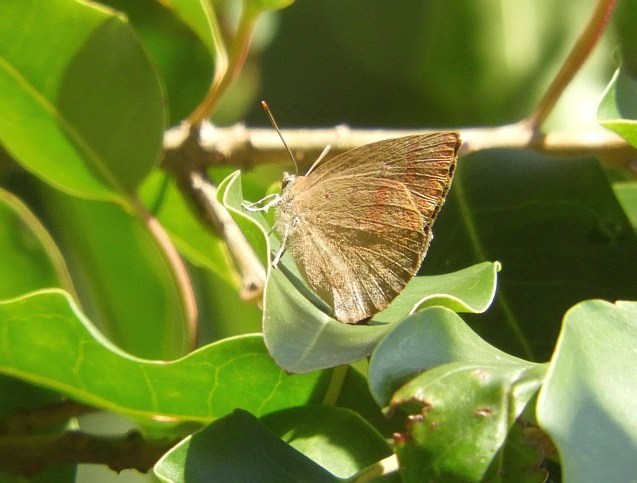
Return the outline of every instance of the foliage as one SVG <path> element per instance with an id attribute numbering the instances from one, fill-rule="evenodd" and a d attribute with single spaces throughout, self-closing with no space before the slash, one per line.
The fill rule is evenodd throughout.
<path id="1" fill-rule="evenodd" d="M 637 190 L 633 167 L 637 142 L 634 0 L 626 0 L 616 9 L 617 39 L 606 36 L 593 66 L 580 72 L 586 88 L 557 106 L 544 131 L 569 128 L 577 148 L 561 159 L 545 145 L 519 143 L 472 151 L 462 157 L 422 270 L 392 304 L 365 325 L 344 325 L 331 318 L 323 303 L 310 292 L 287 253 L 265 280 L 261 310 L 241 297 L 241 279 L 225 240 L 210 230 L 193 208 L 180 168 L 168 163 L 166 127 L 204 119 L 264 122 L 253 107 L 259 85 L 284 124 L 333 125 L 343 122 L 390 127 L 504 123 L 530 112 L 587 19 L 581 2 L 545 0 L 511 10 L 508 3 L 409 1 L 402 6 L 332 1 L 245 0 L 240 17 L 231 9 L 239 1 L 177 0 L 156 1 L 2 0 L 0 8 L 0 200 L 0 482 L 36 475 L 36 481 L 75 481 L 77 464 L 95 460 L 93 454 L 50 461 L 42 435 L 68 435 L 76 426 L 74 410 L 85 405 L 133 420 L 143 441 L 181 440 L 153 466 L 161 481 L 400 481 L 626 481 L 635 478 L 637 376 L 632 359 L 637 338 Z M 261 198 L 281 174 L 278 166 L 236 171 L 234 166 L 205 166 L 218 188 L 213 203 L 225 208 L 265 268 L 280 245 L 270 217 L 241 209 L 242 200 Z M 598 136 L 617 134 L 608 145 L 596 144 L 592 126 L 568 114 L 590 97 L 581 92 L 608 83 L 597 110 Z M 497 31 L 491 21 L 496 8 L 511 31 L 515 11 L 529 13 L 515 34 Z M 613 76 L 611 49 L 619 42 L 623 57 Z M 99 462 L 116 467 L 117 455 L 105 454 Z M 14 450 L 23 446 L 24 466 L 16 465 Z M 529 45 L 510 41 L 524 36 Z"/>

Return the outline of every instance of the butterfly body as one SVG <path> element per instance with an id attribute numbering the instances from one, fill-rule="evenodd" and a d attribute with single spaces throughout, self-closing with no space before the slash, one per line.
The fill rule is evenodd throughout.
<path id="1" fill-rule="evenodd" d="M 382 310 L 400 293 L 418 270 L 432 237 L 431 227 L 448 191 L 454 171 L 460 141 L 457 132 L 440 132 L 387 140 L 363 146 L 324 161 L 306 176 L 286 176 L 276 215 L 276 227 L 282 237 L 282 244 L 292 255 L 305 279 L 321 298 L 333 308 L 335 317 L 343 323 L 356 323 Z"/>

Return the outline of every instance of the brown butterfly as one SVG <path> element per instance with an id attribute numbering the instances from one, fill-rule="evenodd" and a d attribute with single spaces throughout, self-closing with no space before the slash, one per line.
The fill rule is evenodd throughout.
<path id="1" fill-rule="evenodd" d="M 284 175 L 282 194 L 259 208 L 253 207 L 260 202 L 245 207 L 250 210 L 267 210 L 270 206 L 277 205 L 275 228 L 282 237 L 281 248 L 273 263 L 278 264 L 284 249 L 288 249 L 308 284 L 333 310 L 336 319 L 344 323 L 356 323 L 384 309 L 404 288 L 417 272 L 432 239 L 432 226 L 449 190 L 456 163 L 460 140 L 457 132 L 436 132 L 375 142 L 349 151 L 322 162 L 304 176 Z"/>

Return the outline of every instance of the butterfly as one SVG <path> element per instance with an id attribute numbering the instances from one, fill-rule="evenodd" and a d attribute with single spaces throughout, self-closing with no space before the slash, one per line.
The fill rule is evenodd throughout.
<path id="1" fill-rule="evenodd" d="M 332 308 L 334 317 L 341 322 L 351 324 L 367 319 L 383 309 L 401 292 L 418 271 L 432 238 L 432 227 L 449 190 L 456 165 L 457 155 L 461 143 L 458 132 L 442 131 L 379 141 L 359 147 L 315 164 L 305 176 L 284 174 L 281 195 L 274 195 L 270 201 L 255 208 L 259 202 L 244 207 L 251 210 L 266 210 L 276 205 L 274 226 L 281 237 L 281 247 L 274 260 L 273 267 L 278 264 L 284 250 L 289 250 L 302 275 L 316 294 Z"/>

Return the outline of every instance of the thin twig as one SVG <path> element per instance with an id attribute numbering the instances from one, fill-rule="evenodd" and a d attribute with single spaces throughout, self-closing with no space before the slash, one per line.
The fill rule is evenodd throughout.
<path id="1" fill-rule="evenodd" d="M 161 224 L 145 207 L 139 200 L 133 199 L 134 205 L 140 219 L 143 222 L 160 249 L 160 252 L 165 259 L 171 271 L 177 287 L 179 297 L 186 320 L 187 333 L 184 339 L 183 353 L 187 353 L 196 347 L 198 320 L 198 312 L 193 288 L 186 268 L 183 262 L 170 238 Z"/>
<path id="2" fill-rule="evenodd" d="M 616 4 L 616 0 L 599 0 L 592 16 L 587 25 L 580 35 L 569 55 L 533 113 L 525 121 L 533 131 L 537 131 L 552 111 L 555 105 L 567 86 L 582 66 L 599 40 L 608 22 Z"/>
<path id="3" fill-rule="evenodd" d="M 217 189 L 207 177 L 205 170 L 208 165 L 205 158 L 208 152 L 202 139 L 206 134 L 207 122 L 195 127 L 185 124 L 167 132 L 165 138 L 165 147 L 164 168 L 172 175 L 185 198 L 189 203 L 194 213 L 204 225 L 214 234 L 224 240 L 241 280 L 241 297 L 245 300 L 259 302 L 261 298 L 265 281 L 265 269 L 240 230 L 228 212 L 217 200 Z"/>
<path id="4" fill-rule="evenodd" d="M 215 73 L 212 83 L 207 94 L 188 120 L 189 124 L 196 125 L 213 114 L 222 97 L 238 76 L 246 60 L 249 49 L 250 42 L 258 16 L 252 9 L 244 7 L 238 26 L 237 32 L 234 36 L 229 58 L 228 57 L 219 34 L 220 30 L 216 21 L 212 28 L 216 33 L 215 42 L 216 46 Z"/>
<path id="5" fill-rule="evenodd" d="M 229 252 L 241 278 L 241 286 L 240 297 L 244 300 L 249 301 L 260 302 L 264 287 L 266 274 L 264 268 L 241 231 L 224 206 L 217 201 L 217 189 L 203 172 L 191 172 L 189 179 L 190 189 L 186 190 L 198 200 L 197 204 L 205 210 L 204 217 L 215 229 L 226 242 Z"/>

